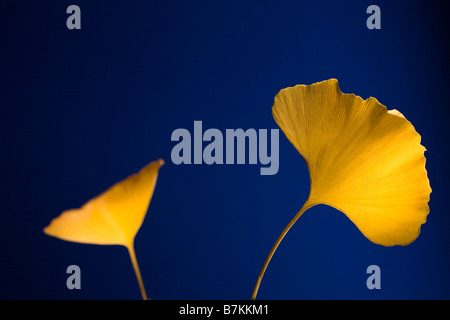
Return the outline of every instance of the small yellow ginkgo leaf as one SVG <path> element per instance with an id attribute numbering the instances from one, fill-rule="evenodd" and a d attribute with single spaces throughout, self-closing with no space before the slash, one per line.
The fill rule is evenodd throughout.
<path id="1" fill-rule="evenodd" d="M 271 251 L 261 272 L 252 298 L 255 298 L 264 272 L 274 252 L 286 233 L 306 209 L 318 204 L 326 204 L 343 212 L 370 241 L 386 246 L 407 245 L 416 239 L 429 211 L 428 204 L 431 190 L 425 167 L 424 147 L 420 144 L 421 138 L 409 121 L 397 110 L 388 110 L 374 98 L 363 99 L 353 94 L 343 94 L 340 90 L 336 78 L 310 85 L 299 85 L 281 90 L 276 96 L 272 110 L 274 118 L 286 136 L 303 157 L 309 170 L 311 187 L 308 199 L 302 208 L 281 234 Z"/>
<path id="2" fill-rule="evenodd" d="M 141 289 L 142 296 L 146 300 L 146 296 L 134 250 L 134 239 L 144 220 L 155 188 L 159 168 L 165 163 L 160 159 L 149 164 L 136 173 L 117 183 L 100 195 L 90 200 L 80 208 L 65 211 L 51 222 L 44 230 L 46 234 L 64 240 L 88 244 L 109 245 L 123 245 L 128 249 Z"/>

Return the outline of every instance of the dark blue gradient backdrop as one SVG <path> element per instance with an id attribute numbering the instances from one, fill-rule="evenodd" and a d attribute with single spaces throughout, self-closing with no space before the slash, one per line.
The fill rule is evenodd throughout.
<path id="1" fill-rule="evenodd" d="M 193 121 L 202 120 L 204 129 L 278 129 L 270 111 L 275 94 L 284 87 L 337 78 L 343 92 L 375 97 L 388 108 L 400 110 L 422 136 L 431 188 L 430 213 L 418 239 L 409 246 L 382 247 L 367 240 L 343 213 L 326 206 L 316 206 L 305 213 L 284 239 L 267 270 L 257 298 L 263 299 L 450 299 L 450 247 L 448 119 L 449 62 L 447 8 L 435 1 L 210 1 L 39 1 L 3 1 L 0 6 L 1 66 L 1 208 L 0 299 L 140 299 L 140 293 L 126 249 L 118 246 L 94 246 L 67 242 L 44 235 L 42 229 L 64 210 L 77 207 L 158 157 L 165 159 L 147 216 L 134 244 L 147 292 L 152 299 L 250 299 L 260 269 L 276 238 L 306 200 L 309 192 L 309 175 L 301 156 L 280 131 L 279 173 L 272 176 L 259 176 L 260 165 L 174 165 L 171 161 L 171 133 L 179 127 L 193 131 Z M 66 289 L 66 268 L 73 263 L 81 267 L 81 290 Z M 66 7 L 76 3 L 81 9 L 81 30 L 66 29 Z M 366 8 L 373 3 L 381 8 L 381 30 L 366 29 Z M 381 290 L 367 290 L 367 266 L 375 264 L 381 268 Z"/>

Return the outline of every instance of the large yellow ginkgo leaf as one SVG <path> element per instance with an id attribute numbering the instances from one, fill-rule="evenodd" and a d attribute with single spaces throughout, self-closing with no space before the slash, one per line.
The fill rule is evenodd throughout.
<path id="1" fill-rule="evenodd" d="M 276 96 L 272 110 L 275 120 L 290 141 L 303 157 L 309 170 L 311 187 L 308 200 L 280 236 L 271 251 L 258 280 L 253 296 L 255 298 L 261 280 L 269 261 L 285 234 L 306 209 L 318 204 L 327 204 L 345 213 L 348 217 L 368 239 L 375 243 L 386 246 L 407 245 L 416 239 L 429 211 L 428 204 L 431 190 L 425 167 L 424 147 L 420 144 L 421 138 L 409 121 L 397 110 L 388 110 L 374 98 L 363 99 L 353 94 L 343 94 L 340 90 L 336 78 L 310 85 L 299 85 L 281 90 Z"/>
<path id="2" fill-rule="evenodd" d="M 128 249 L 133 266 L 137 276 L 143 298 L 147 299 L 134 251 L 134 239 L 146 215 L 155 187 L 159 169 L 164 163 L 162 159 L 149 164 L 136 173 L 110 187 L 107 191 L 89 201 L 80 208 L 65 211 L 51 222 L 43 231 L 47 234 L 64 240 L 89 244 L 106 245 L 123 245 Z"/>

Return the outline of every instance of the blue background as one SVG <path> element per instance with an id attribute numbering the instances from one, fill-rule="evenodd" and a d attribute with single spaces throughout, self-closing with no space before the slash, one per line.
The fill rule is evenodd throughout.
<path id="1" fill-rule="evenodd" d="M 430 213 L 418 239 L 409 246 L 383 247 L 369 242 L 342 212 L 321 205 L 308 210 L 286 236 L 268 267 L 257 299 L 450 299 L 450 218 L 448 206 L 448 90 L 449 58 L 447 8 L 435 1 L 246 1 L 2 1 L 0 8 L 1 64 L 1 213 L 0 299 L 141 299 L 138 287 L 125 247 L 68 243 L 45 235 L 41 230 L 64 210 L 77 207 L 158 157 L 165 159 L 148 213 L 134 244 L 147 292 L 152 299 L 249 299 L 260 269 L 276 238 L 306 200 L 309 192 L 309 173 L 300 155 L 280 131 L 280 167 L 277 175 L 259 176 L 260 165 L 174 165 L 171 161 L 171 132 L 179 127 L 193 131 L 193 120 L 203 120 L 203 129 L 278 128 L 270 112 L 275 94 L 284 87 L 338 78 L 342 92 L 375 97 L 390 109 L 399 109 L 422 136 L 422 144 L 426 147 L 427 169 L 432 188 Z M 381 6 L 381 30 L 366 29 L 366 8 L 373 3 Z M 66 267 L 72 264 L 80 265 L 82 290 L 66 289 Z M 82 30 L 66 29 L 66 8 L 72 4 L 80 5 Z M 381 290 L 366 289 L 366 268 L 373 264 L 381 267 Z"/>

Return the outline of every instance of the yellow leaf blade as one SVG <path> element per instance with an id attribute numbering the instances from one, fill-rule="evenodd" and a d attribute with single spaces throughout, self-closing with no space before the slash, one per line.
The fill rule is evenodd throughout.
<path id="1" fill-rule="evenodd" d="M 133 240 L 141 225 L 144 219 L 152 196 L 154 191 L 159 169 L 164 163 L 162 159 L 152 162 L 140 170 L 140 171 L 117 183 L 100 195 L 92 199 L 78 209 L 73 209 L 65 211 L 51 222 L 44 230 L 45 234 L 69 241 L 92 244 L 107 245 L 123 245 L 128 247 L 132 246 Z"/>
<path id="2" fill-rule="evenodd" d="M 327 204 L 345 213 L 369 240 L 385 246 L 409 244 L 416 239 L 429 211 L 428 203 L 431 190 L 425 167 L 424 147 L 420 144 L 421 138 L 409 121 L 397 110 L 388 110 L 373 97 L 366 100 L 352 94 L 344 94 L 340 91 L 337 80 L 332 79 L 307 86 L 301 85 L 281 90 L 276 96 L 272 110 L 274 118 L 286 136 L 305 159 L 310 173 L 311 187 L 309 202 Z"/>

